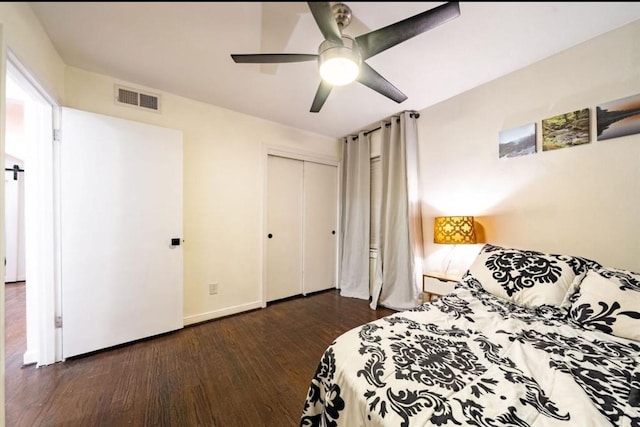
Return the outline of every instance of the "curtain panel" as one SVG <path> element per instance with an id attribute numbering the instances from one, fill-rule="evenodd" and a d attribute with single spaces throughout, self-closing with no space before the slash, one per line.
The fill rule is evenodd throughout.
<path id="1" fill-rule="evenodd" d="M 343 139 L 341 222 L 341 247 L 339 284 L 341 296 L 358 298 L 368 300 L 370 296 L 369 283 L 370 210 L 370 138 L 363 131 L 356 137 L 347 137 Z"/>
<path id="2" fill-rule="evenodd" d="M 380 225 L 380 238 L 370 306 L 373 310 L 379 305 L 398 310 L 413 308 L 419 303 L 420 286 L 422 275 L 422 239 L 421 216 L 418 179 L 418 144 L 416 119 L 412 113 L 405 112 L 398 117 L 393 117 L 389 125 L 381 124 L 381 130 L 382 206 Z"/>

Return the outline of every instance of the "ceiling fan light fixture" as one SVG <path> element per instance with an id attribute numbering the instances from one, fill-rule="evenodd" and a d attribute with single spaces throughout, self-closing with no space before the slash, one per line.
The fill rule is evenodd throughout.
<path id="1" fill-rule="evenodd" d="M 323 80 L 334 86 L 343 86 L 355 81 L 359 73 L 359 66 L 352 59 L 345 57 L 335 57 L 324 61 L 320 67 L 320 74 Z"/>
<path id="2" fill-rule="evenodd" d="M 351 38 L 347 36 L 343 36 L 343 45 L 339 45 L 328 40 L 320 44 L 318 60 L 320 77 L 326 82 L 334 86 L 341 86 L 346 85 L 356 80 L 359 74 L 360 70 L 361 59 L 355 47 L 355 41 Z"/>

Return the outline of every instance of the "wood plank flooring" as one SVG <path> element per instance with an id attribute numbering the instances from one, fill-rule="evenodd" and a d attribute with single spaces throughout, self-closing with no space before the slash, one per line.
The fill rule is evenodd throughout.
<path id="1" fill-rule="evenodd" d="M 22 366 L 22 356 L 25 350 L 24 284 L 9 284 L 5 286 L 6 358 L 6 425 L 10 427 L 59 426 L 130 426 L 285 427 L 298 425 L 308 387 L 324 349 L 340 334 L 359 325 L 393 313 L 390 309 L 370 310 L 367 301 L 341 297 L 336 289 L 270 304 L 266 308 L 186 327 L 182 330 L 72 359 L 44 367 Z"/>

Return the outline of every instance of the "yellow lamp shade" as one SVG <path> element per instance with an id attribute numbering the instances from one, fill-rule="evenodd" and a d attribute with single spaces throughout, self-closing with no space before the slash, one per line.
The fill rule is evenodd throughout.
<path id="1" fill-rule="evenodd" d="M 473 216 L 443 216 L 441 217 L 436 217 L 434 223 L 434 243 L 443 244 L 473 244 L 477 243 L 476 235 Z"/>

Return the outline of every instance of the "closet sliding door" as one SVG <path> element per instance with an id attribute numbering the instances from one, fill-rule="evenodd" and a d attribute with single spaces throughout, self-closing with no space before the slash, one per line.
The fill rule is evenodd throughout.
<path id="1" fill-rule="evenodd" d="M 310 162 L 304 162 L 304 186 L 305 206 L 304 215 L 304 250 L 303 293 L 305 294 L 335 287 L 337 240 L 337 167 L 329 165 Z"/>
<path id="2" fill-rule="evenodd" d="M 302 290 L 301 282 L 302 270 L 302 230 L 303 200 L 303 162 L 287 158 L 268 155 L 267 210 L 266 301 L 268 302 L 300 294 Z"/>
<path id="3" fill-rule="evenodd" d="M 268 159 L 266 211 L 266 267 L 265 301 L 269 302 L 301 294 L 305 294 L 335 287 L 337 240 L 337 166 L 308 161 L 270 155 Z"/>

